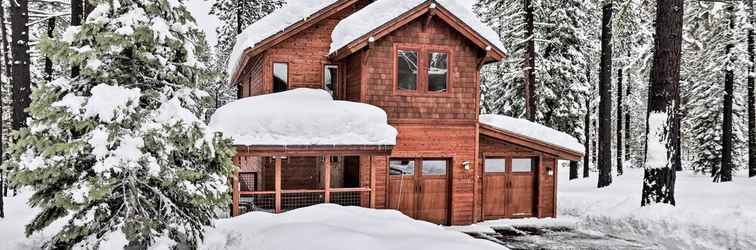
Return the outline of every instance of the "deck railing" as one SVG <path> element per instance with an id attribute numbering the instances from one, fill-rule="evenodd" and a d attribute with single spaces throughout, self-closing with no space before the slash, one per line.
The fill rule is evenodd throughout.
<path id="1" fill-rule="evenodd" d="M 240 192 L 240 204 L 241 213 L 256 211 L 267 212 L 283 212 L 309 206 L 325 203 L 329 203 L 338 204 L 344 206 L 369 206 L 370 188 L 330 188 L 330 197 L 326 200 L 325 190 L 281 190 L 280 210 L 276 211 L 276 191 L 244 191 Z"/>

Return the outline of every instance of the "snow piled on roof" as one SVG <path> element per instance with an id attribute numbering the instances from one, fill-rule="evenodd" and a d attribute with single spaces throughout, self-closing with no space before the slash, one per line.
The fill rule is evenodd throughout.
<path id="1" fill-rule="evenodd" d="M 397 133 L 396 129 L 387 124 L 387 114 L 380 108 L 367 104 L 342 101 L 334 101 L 330 94 L 324 90 L 302 88 L 273 94 L 244 98 L 223 106 L 212 116 L 209 127 L 210 131 L 218 131 L 233 139 L 235 145 L 353 145 L 395 145 Z"/>
<path id="2" fill-rule="evenodd" d="M 248 249 L 252 246 L 257 249 L 298 249 L 343 250 L 359 249 L 364 250 L 398 250 L 402 249 L 423 250 L 459 250 L 463 249 L 478 250 L 495 250 L 507 249 L 490 241 L 475 239 L 465 234 L 446 229 L 440 226 L 410 218 L 395 210 L 380 210 L 357 207 L 347 207 L 331 204 L 322 204 L 295 210 L 280 214 L 273 214 L 261 212 L 252 212 L 238 217 L 216 221 L 215 226 L 207 235 L 201 249 Z"/>
<path id="3" fill-rule="evenodd" d="M 253 48 L 260 42 L 278 33 L 283 31 L 292 25 L 300 21 L 305 20 L 315 13 L 325 8 L 339 0 L 298 0 L 291 1 L 281 8 L 248 26 L 242 33 L 238 35 L 236 43 L 230 55 L 227 70 L 230 78 L 241 62 L 244 51 L 248 49 Z"/>
<path id="4" fill-rule="evenodd" d="M 353 41 L 365 35 L 388 22 L 411 10 L 421 4 L 427 2 L 427 0 L 378 0 L 357 12 L 339 22 L 332 34 L 332 41 L 330 53 L 337 51 Z M 481 22 L 476 14 L 474 14 L 470 7 L 460 2 L 470 3 L 468 1 L 452 0 L 436 0 L 437 3 L 450 12 L 470 27 L 495 47 L 505 53 L 507 51 L 496 32 L 487 25 Z"/>
<path id="5" fill-rule="evenodd" d="M 523 136 L 528 138 L 564 148 L 575 152 L 585 154 L 585 147 L 575 138 L 567 134 L 534 122 L 502 115 L 480 115 L 480 122 L 491 127 Z"/>

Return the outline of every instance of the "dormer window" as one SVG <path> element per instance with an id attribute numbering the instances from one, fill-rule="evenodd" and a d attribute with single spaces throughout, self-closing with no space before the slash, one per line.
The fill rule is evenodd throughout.
<path id="1" fill-rule="evenodd" d="M 448 61 L 449 57 L 448 53 L 442 52 L 428 52 L 428 91 L 433 92 L 446 92 L 448 85 Z"/>
<path id="2" fill-rule="evenodd" d="M 273 64 L 273 93 L 282 92 L 288 90 L 289 79 L 288 78 L 288 63 L 281 63 L 277 62 Z"/>

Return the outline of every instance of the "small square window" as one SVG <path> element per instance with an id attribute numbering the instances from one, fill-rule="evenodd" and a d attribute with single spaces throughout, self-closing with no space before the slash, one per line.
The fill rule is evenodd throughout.
<path id="1" fill-rule="evenodd" d="M 405 175 L 406 176 L 411 176 L 415 174 L 415 161 L 413 160 L 391 160 L 389 165 L 389 171 L 390 175 L 395 176 Z"/>
<path id="2" fill-rule="evenodd" d="M 514 158 L 516 159 L 512 159 L 512 172 L 520 172 L 518 173 L 532 172 L 534 163 L 533 159 L 527 158 L 519 158 L 521 159 Z"/>
<path id="3" fill-rule="evenodd" d="M 419 63 L 418 56 L 418 52 L 414 51 L 402 50 L 397 50 L 397 84 L 399 90 L 417 90 L 418 76 L 418 68 Z"/>
<path id="4" fill-rule="evenodd" d="M 440 52 L 429 52 L 428 55 L 428 91 L 433 92 L 446 92 L 448 87 L 448 54 Z"/>
<path id="5" fill-rule="evenodd" d="M 506 159 L 485 159 L 484 168 L 486 173 L 505 173 L 506 171 Z"/>

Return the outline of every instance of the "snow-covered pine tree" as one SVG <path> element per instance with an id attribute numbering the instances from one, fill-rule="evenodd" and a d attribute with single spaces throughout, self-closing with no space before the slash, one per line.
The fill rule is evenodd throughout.
<path id="1" fill-rule="evenodd" d="M 34 89 L 29 128 L 18 131 L 10 151 L 12 159 L 9 163 L 18 169 L 13 178 L 16 183 L 29 187 L 35 192 L 28 203 L 42 210 L 26 228 L 27 235 L 45 229 L 54 221 L 61 219 L 66 223 L 45 245 L 49 248 L 97 248 L 106 243 L 113 247 L 145 248 L 158 242 L 194 248 L 202 238 L 205 226 L 209 226 L 216 215 L 214 209 L 226 202 L 228 197 L 227 177 L 234 169 L 230 140 L 209 133 L 198 116 L 202 115 L 197 103 L 207 94 L 196 89 L 196 82 L 202 71 L 195 54 L 199 30 L 181 0 L 89 0 L 95 7 L 83 25 L 68 27 L 62 36 L 41 41 L 42 53 L 63 67 L 81 66 L 81 74 L 74 78 L 62 76 L 49 83 L 41 84 Z"/>

